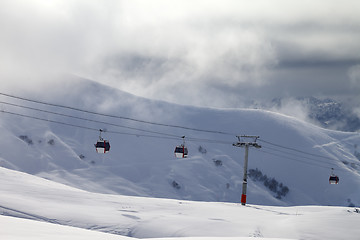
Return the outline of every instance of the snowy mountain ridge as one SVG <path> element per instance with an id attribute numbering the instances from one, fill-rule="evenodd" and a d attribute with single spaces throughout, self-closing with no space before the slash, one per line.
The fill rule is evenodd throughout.
<path id="1" fill-rule="evenodd" d="M 304 118 L 317 125 L 324 128 L 341 131 L 355 132 L 360 130 L 360 119 L 356 109 L 348 103 L 347 104 L 339 100 L 327 98 L 307 97 L 297 97 L 293 98 L 276 98 L 271 101 L 265 102 L 258 102 L 250 104 L 255 108 L 264 109 L 281 112 L 296 116 L 301 114 Z M 297 112 L 293 112 L 290 108 L 298 110 Z"/>
<path id="2" fill-rule="evenodd" d="M 247 134 L 260 136 L 261 149 L 251 149 L 249 155 L 249 172 L 258 170 L 263 175 L 257 178 L 250 174 L 248 185 L 248 202 L 253 204 L 274 205 L 324 205 L 359 206 L 360 192 L 359 161 L 354 154 L 354 146 L 360 144 L 360 136 L 355 133 L 340 132 L 323 129 L 291 117 L 262 110 L 236 109 L 215 109 L 176 105 L 137 97 L 90 81 L 72 78 L 63 80 L 59 85 L 55 84 L 45 92 L 15 92 L 14 96 L 18 95 L 44 102 L 58 104 L 155 123 L 162 123 L 167 126 L 148 124 L 142 122 L 97 115 L 1 96 L 3 111 L 0 125 L 3 135 L 1 145 L 0 166 L 25 172 L 92 192 L 190 200 L 232 202 L 239 202 L 241 193 L 243 170 L 244 149 L 235 147 L 231 144 L 237 141 L 236 135 Z M 111 149 L 108 154 L 100 155 L 95 152 L 94 146 L 99 134 L 98 129 L 108 129 L 102 136 L 110 140 Z M 189 149 L 189 157 L 185 159 L 176 159 L 173 153 L 175 146 L 181 143 L 184 135 Z M 340 185 L 329 185 L 328 180 L 332 167 L 340 177 Z M 190 129 L 214 130 L 214 132 L 195 131 Z M 231 135 L 213 133 L 216 131 L 235 134 Z M 184 126 L 189 129 L 170 127 L 170 126 Z M 63 115 L 56 115 L 48 112 L 57 112 Z M 148 131 L 135 131 L 134 128 Z M 28 107 L 16 107 L 15 104 Z"/>

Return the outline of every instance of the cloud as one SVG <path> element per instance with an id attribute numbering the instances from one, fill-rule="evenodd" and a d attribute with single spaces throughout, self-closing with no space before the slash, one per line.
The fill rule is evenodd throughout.
<path id="1" fill-rule="evenodd" d="M 319 124 L 314 120 L 309 118 L 310 109 L 310 105 L 306 103 L 306 101 L 299 99 L 298 99 L 291 97 L 285 97 L 283 98 L 274 100 L 271 102 L 267 102 L 268 106 L 263 106 L 271 111 L 278 112 L 288 116 L 291 116 L 296 118 L 307 122 L 311 122 L 315 124 Z"/>
<path id="2" fill-rule="evenodd" d="M 283 0 L 268 1 L 264 0 L 250 1 L 168 1 L 161 0 L 147 1 L 138 0 L 130 1 L 102 1 L 98 0 L 80 1 L 53 0 L 15 1 L 8 0 L 0 2 L 0 26 L 3 36 L 0 40 L 0 59 L 2 79 L 13 78 L 28 79 L 30 85 L 42 85 L 39 76 L 43 79 L 52 79 L 48 75 L 63 73 L 74 73 L 142 96 L 166 100 L 179 103 L 223 107 L 231 107 L 243 105 L 246 100 L 252 98 L 271 98 L 281 96 L 328 95 L 355 95 L 352 86 L 354 79 L 348 69 L 359 64 L 360 40 L 360 18 L 357 10 L 360 6 L 358 1 L 352 0 L 342 4 L 332 0 L 291 2 Z"/>
<path id="3" fill-rule="evenodd" d="M 360 89 L 360 65 L 355 65 L 350 68 L 348 73 L 349 75 L 350 80 L 353 87 L 358 89 L 359 87 Z"/>
<path id="4" fill-rule="evenodd" d="M 2 53 L 0 57 L 1 69 L 1 75 L 5 77 L 18 77 L 23 80 L 28 78 L 34 84 L 38 85 L 36 78 L 45 75 L 71 72 L 75 72 L 90 63 L 92 59 L 103 52 L 108 41 L 104 41 L 103 36 L 109 33 L 107 22 L 100 4 L 90 0 L 88 3 L 71 1 L 53 1 L 51 2 L 38 0 L 32 1 L 15 1 L 1 1 L 0 6 L 0 27 L 2 30 L 2 36 L 0 40 L 0 50 Z"/>

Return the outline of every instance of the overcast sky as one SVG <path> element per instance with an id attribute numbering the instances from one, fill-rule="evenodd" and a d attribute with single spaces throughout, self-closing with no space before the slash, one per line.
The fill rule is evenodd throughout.
<path id="1" fill-rule="evenodd" d="M 49 74 L 68 73 L 88 78 L 141 96 L 185 104 L 220 107 L 241 107 L 245 100 L 268 99 L 277 97 L 316 96 L 342 97 L 359 100 L 360 82 L 360 0 L 335 1 L 329 0 L 306 1 L 276 0 L 251 1 L 231 0 L 212 1 L 130 0 L 126 1 L 104 0 L 93 1 L 89 0 L 31 0 L 1 0 L 0 5 L 0 77 L 2 85 L 13 87 L 25 79 L 29 86 L 42 86 L 41 76 Z"/>

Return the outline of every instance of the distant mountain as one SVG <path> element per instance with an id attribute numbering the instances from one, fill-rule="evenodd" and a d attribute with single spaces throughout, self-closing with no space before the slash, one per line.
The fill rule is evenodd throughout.
<path id="1" fill-rule="evenodd" d="M 73 78 L 65 78 L 61 83 L 37 92 L 31 91 L 17 91 L 18 98 L 1 95 L 0 99 L 3 103 L 0 124 L 2 135 L 0 142 L 0 166 L 28 173 L 85 190 L 93 192 L 190 200 L 236 202 L 240 201 L 243 178 L 244 149 L 231 145 L 238 140 L 235 135 L 253 135 L 260 136 L 257 143 L 261 145 L 262 149 L 250 148 L 249 157 L 248 202 L 265 205 L 360 205 L 360 163 L 356 155 L 356 147 L 360 145 L 360 137 L 357 133 L 333 131 L 318 127 L 296 118 L 265 110 L 243 109 L 219 109 L 184 106 L 142 98 L 88 80 Z M 97 154 L 94 145 L 99 138 L 99 129 L 107 129 L 101 136 L 110 141 L 111 148 L 109 154 Z M 178 159 L 173 155 L 175 147 L 183 142 L 182 135 L 190 152 L 188 158 Z M 340 179 L 339 185 L 330 185 L 328 181 L 332 167 Z M 71 108 L 59 107 L 60 104 Z"/>
<path id="2" fill-rule="evenodd" d="M 333 99 L 327 98 L 322 99 L 314 97 L 298 97 L 291 100 L 294 105 L 300 105 L 306 112 L 308 118 L 314 123 L 320 126 L 328 129 L 335 130 L 350 132 L 355 132 L 360 130 L 360 119 L 353 111 L 351 107 L 339 101 Z M 288 99 L 286 98 L 276 98 L 269 102 L 263 103 L 257 103 L 255 108 L 278 110 L 281 112 L 283 105 L 287 103 Z"/>
<path id="3" fill-rule="evenodd" d="M 310 98 L 303 98 L 302 101 L 306 102 L 310 109 L 309 117 L 320 122 L 323 127 L 336 130 L 354 132 L 360 130 L 360 118 L 353 113 L 351 109 L 344 104 L 340 102 L 336 101 L 332 99 L 320 99 L 312 97 Z"/>

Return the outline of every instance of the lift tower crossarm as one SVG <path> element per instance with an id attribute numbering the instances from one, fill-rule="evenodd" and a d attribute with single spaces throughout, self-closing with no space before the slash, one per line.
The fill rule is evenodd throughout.
<path id="1" fill-rule="evenodd" d="M 233 144 L 233 146 L 240 147 L 245 147 L 245 152 L 244 169 L 243 184 L 242 189 L 241 204 L 244 205 L 246 204 L 246 200 L 247 184 L 247 177 L 248 159 L 248 155 L 249 147 L 261 148 L 261 144 L 260 146 L 256 141 L 259 137 L 260 136 L 253 136 L 243 135 L 241 136 L 237 136 L 237 137 L 239 141 L 238 142 Z M 241 138 L 251 139 L 254 141 L 242 141 Z"/>

